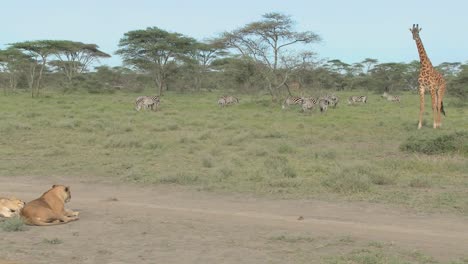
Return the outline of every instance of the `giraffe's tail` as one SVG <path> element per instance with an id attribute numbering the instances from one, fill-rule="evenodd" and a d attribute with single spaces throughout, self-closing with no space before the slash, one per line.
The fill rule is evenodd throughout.
<path id="1" fill-rule="evenodd" d="M 446 116 L 446 114 L 444 110 L 443 101 L 441 103 L 441 110 L 440 110 L 443 115 Z"/>

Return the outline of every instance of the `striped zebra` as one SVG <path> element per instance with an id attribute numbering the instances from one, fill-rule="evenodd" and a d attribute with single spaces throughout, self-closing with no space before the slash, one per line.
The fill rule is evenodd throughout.
<path id="1" fill-rule="evenodd" d="M 221 96 L 218 100 L 217 102 L 220 107 L 224 107 L 228 105 L 235 104 L 239 103 L 239 99 L 235 97 L 231 96 Z"/>
<path id="2" fill-rule="evenodd" d="M 304 97 L 290 96 L 286 98 L 282 105 L 282 109 L 286 109 L 287 108 L 291 105 L 302 105 Z"/>
<path id="3" fill-rule="evenodd" d="M 399 96 L 395 96 L 391 95 L 386 92 L 384 92 L 381 97 L 386 98 L 388 102 L 389 101 L 396 102 L 400 103 L 400 98 Z"/>
<path id="4" fill-rule="evenodd" d="M 138 96 L 135 102 L 135 107 L 137 111 L 140 111 L 142 108 L 149 109 L 149 108 L 154 111 L 155 109 L 156 111 L 160 103 L 160 97 L 158 96 Z"/>
<path id="5" fill-rule="evenodd" d="M 332 94 L 333 95 L 327 95 L 324 97 L 327 101 L 328 100 L 330 107 L 331 105 L 334 109 L 338 105 L 339 99 L 336 95 Z"/>
<path id="6" fill-rule="evenodd" d="M 225 96 L 224 99 L 225 97 L 226 104 L 230 105 L 231 104 L 235 104 L 239 103 L 239 99 L 237 97 L 231 96 Z"/>
<path id="7" fill-rule="evenodd" d="M 348 99 L 348 104 L 361 103 L 367 103 L 367 96 L 350 96 Z"/>
<path id="8" fill-rule="evenodd" d="M 331 105 L 331 100 L 330 100 L 326 98 L 320 98 L 318 101 L 319 109 L 320 107 L 320 112 L 322 112 L 322 113 L 327 111 L 329 105 Z"/>
<path id="9" fill-rule="evenodd" d="M 220 107 L 225 107 L 227 104 L 225 97 L 220 97 L 217 102 Z"/>
<path id="10" fill-rule="evenodd" d="M 305 112 L 307 110 L 312 110 L 317 104 L 319 100 L 313 97 L 304 97 L 306 98 L 302 98 L 302 111 Z"/>

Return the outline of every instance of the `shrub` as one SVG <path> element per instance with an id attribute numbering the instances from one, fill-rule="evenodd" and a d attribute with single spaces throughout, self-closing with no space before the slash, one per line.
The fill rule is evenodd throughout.
<path id="1" fill-rule="evenodd" d="M 463 131 L 444 135 L 440 135 L 435 137 L 431 136 L 421 137 L 410 136 L 400 147 L 401 150 L 411 152 L 417 152 L 426 154 L 431 155 L 437 154 L 454 153 L 458 153 L 464 155 L 468 155 L 468 131 Z"/>
<path id="2" fill-rule="evenodd" d="M 370 179 L 369 179 L 368 175 L 362 174 L 355 170 L 350 169 L 346 169 L 336 174 L 332 174 L 327 177 L 322 181 L 322 185 L 330 189 L 335 192 L 345 194 L 361 193 L 370 191 L 371 185 Z"/>
<path id="3" fill-rule="evenodd" d="M 14 217 L 12 218 L 8 218 L 1 222 L 0 223 L 0 227 L 3 231 L 7 232 L 11 232 L 24 231 L 27 229 L 22 219 L 18 217 Z"/>

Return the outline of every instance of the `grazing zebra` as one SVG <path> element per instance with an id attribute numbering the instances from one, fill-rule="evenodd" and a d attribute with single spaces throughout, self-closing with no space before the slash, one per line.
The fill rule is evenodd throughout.
<path id="1" fill-rule="evenodd" d="M 326 112 L 328 108 L 328 105 L 332 104 L 331 103 L 331 101 L 329 99 L 325 98 L 320 98 L 318 102 L 319 106 L 321 112 Z"/>
<path id="2" fill-rule="evenodd" d="M 225 96 L 224 99 L 225 97 L 226 104 L 234 104 L 239 103 L 239 99 L 235 97 L 231 96 Z"/>
<path id="3" fill-rule="evenodd" d="M 220 97 L 222 98 L 219 98 L 217 102 L 220 107 L 225 107 L 227 103 L 226 104 L 226 100 L 225 97 Z"/>
<path id="4" fill-rule="evenodd" d="M 227 105 L 239 103 L 239 99 L 235 97 L 231 96 L 223 96 L 219 98 L 217 102 L 220 107 L 225 107 Z"/>
<path id="5" fill-rule="evenodd" d="M 339 99 L 336 95 L 332 94 L 333 95 L 327 95 L 324 97 L 327 101 L 328 100 L 330 107 L 331 105 L 334 109 L 338 105 Z"/>
<path id="6" fill-rule="evenodd" d="M 304 97 L 290 96 L 286 98 L 284 102 L 283 101 L 282 109 L 286 109 L 287 108 L 291 105 L 302 105 Z"/>
<path id="7" fill-rule="evenodd" d="M 310 110 L 313 109 L 318 102 L 318 99 L 311 97 L 307 97 L 309 98 L 302 98 L 302 111 L 305 112 L 306 110 Z"/>
<path id="8" fill-rule="evenodd" d="M 350 96 L 348 99 L 348 104 L 361 103 L 367 103 L 367 96 Z"/>
<path id="9" fill-rule="evenodd" d="M 135 102 L 135 107 L 137 111 L 140 111 L 142 107 L 143 108 L 147 109 L 150 108 L 154 111 L 156 108 L 156 111 L 160 103 L 160 97 L 158 96 L 138 96 Z"/>
<path id="10" fill-rule="evenodd" d="M 382 97 L 387 99 L 387 101 L 397 102 L 400 103 L 400 98 L 399 96 L 395 96 L 391 95 L 386 92 L 385 91 L 382 95 Z"/>

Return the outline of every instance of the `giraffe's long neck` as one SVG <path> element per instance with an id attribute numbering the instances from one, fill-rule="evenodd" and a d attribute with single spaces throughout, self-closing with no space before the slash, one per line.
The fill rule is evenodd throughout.
<path id="1" fill-rule="evenodd" d="M 420 59 L 421 67 L 432 67 L 432 64 L 429 58 L 428 57 L 422 42 L 420 38 L 416 38 L 416 43 Z"/>

